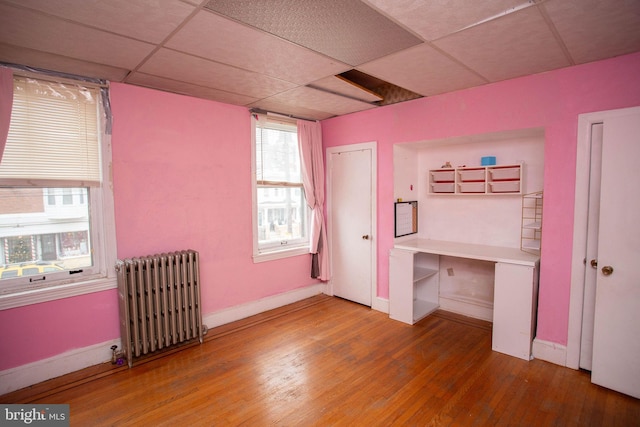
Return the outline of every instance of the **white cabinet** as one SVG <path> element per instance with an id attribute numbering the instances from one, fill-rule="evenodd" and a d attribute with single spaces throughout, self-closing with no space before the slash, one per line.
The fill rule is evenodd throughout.
<path id="1" fill-rule="evenodd" d="M 497 263 L 495 269 L 494 302 L 492 350 L 529 360 L 531 357 L 531 346 L 535 334 L 537 303 L 538 276 L 536 267 L 502 263 Z"/>
<path id="2" fill-rule="evenodd" d="M 399 249 L 390 249 L 390 301 L 389 314 L 392 319 L 401 321 L 409 324 L 413 324 L 434 311 L 439 307 L 438 299 L 439 285 L 438 281 L 439 257 L 436 255 Z"/>
<path id="3" fill-rule="evenodd" d="M 435 194 L 465 195 L 482 194 L 488 195 L 495 194 L 522 194 L 522 180 L 523 164 L 512 164 L 510 165 L 499 165 L 476 167 L 466 167 L 446 169 L 435 169 L 429 171 L 429 194 Z"/>

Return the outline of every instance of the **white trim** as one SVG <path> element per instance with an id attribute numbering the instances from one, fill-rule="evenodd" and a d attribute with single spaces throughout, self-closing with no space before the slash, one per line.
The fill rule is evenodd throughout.
<path id="1" fill-rule="evenodd" d="M 284 250 L 267 252 L 258 254 L 253 256 L 253 262 L 257 263 L 279 259 L 286 258 L 303 255 L 309 255 L 309 248 L 307 243 L 304 247 L 301 247 Z"/>
<path id="2" fill-rule="evenodd" d="M 566 366 L 575 369 L 579 368 L 585 272 L 585 259 L 587 239 L 587 223 L 589 186 L 591 125 L 601 123 L 608 118 L 640 113 L 640 107 L 628 108 L 581 114 L 578 117 L 578 128 L 575 189 L 573 240 L 568 328 L 566 352 Z"/>
<path id="3" fill-rule="evenodd" d="M 208 328 L 212 328 L 246 318 L 273 309 L 324 293 L 326 293 L 326 285 L 321 283 L 293 290 L 236 306 L 226 308 L 216 312 L 208 314 L 203 317 L 203 322 Z"/>
<path id="4" fill-rule="evenodd" d="M 332 197 L 331 192 L 331 177 L 332 155 L 336 153 L 354 151 L 371 150 L 371 238 L 373 245 L 373 249 L 371 252 L 371 293 L 372 309 L 377 297 L 377 254 L 378 250 L 377 237 L 377 141 L 368 142 L 331 147 L 327 148 L 325 153 L 326 185 L 327 193 L 326 202 L 328 215 L 327 220 L 327 232 L 329 242 L 333 239 L 331 212 Z M 331 277 L 327 291 L 329 295 L 333 295 L 333 284 Z M 332 264 L 332 255 L 330 251 L 329 256 L 331 266 Z M 388 302 L 386 312 L 388 313 Z"/>
<path id="5" fill-rule="evenodd" d="M 379 311 L 386 314 L 389 314 L 389 299 L 384 298 L 376 296 L 374 296 L 371 309 Z"/>
<path id="6" fill-rule="evenodd" d="M 19 307 L 81 295 L 117 288 L 117 282 L 116 278 L 103 278 L 94 280 L 67 284 L 13 293 L 0 296 L 0 310 L 15 308 Z"/>
<path id="7" fill-rule="evenodd" d="M 27 364 L 0 372 L 0 395 L 14 391 L 54 378 L 95 365 L 110 361 L 112 355 L 111 346 L 116 345 L 120 348 L 121 344 L 121 339 L 116 339 L 78 349 L 74 349 L 57 355 L 52 357 Z"/>
<path id="8" fill-rule="evenodd" d="M 542 360 L 562 366 L 566 366 L 567 351 L 567 347 L 556 343 L 540 340 L 536 338 L 533 342 L 532 350 L 533 358 Z"/>

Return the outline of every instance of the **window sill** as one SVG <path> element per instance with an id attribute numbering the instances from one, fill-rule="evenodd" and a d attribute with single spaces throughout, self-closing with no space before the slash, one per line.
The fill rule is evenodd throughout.
<path id="1" fill-rule="evenodd" d="M 309 254 L 309 250 L 307 246 L 302 247 L 284 250 L 262 253 L 258 254 L 254 254 L 253 258 L 253 262 L 257 263 L 269 261 L 302 255 Z"/>
<path id="2" fill-rule="evenodd" d="M 113 278 L 104 278 L 44 288 L 30 290 L 3 295 L 0 295 L 0 310 L 4 310 L 71 297 L 117 288 L 117 280 L 114 276 Z"/>

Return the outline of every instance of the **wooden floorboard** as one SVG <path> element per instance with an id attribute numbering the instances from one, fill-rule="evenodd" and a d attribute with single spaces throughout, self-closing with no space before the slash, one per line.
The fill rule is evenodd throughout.
<path id="1" fill-rule="evenodd" d="M 1 403 L 66 403 L 70 405 L 71 425 L 166 426 L 184 425 L 201 426 L 271 426 L 343 425 L 348 426 L 479 426 L 494 425 L 535 426 L 640 426 L 640 401 L 590 383 L 589 374 L 537 360 L 526 361 L 491 351 L 491 323 L 439 311 L 411 326 L 389 319 L 387 315 L 338 298 L 319 296 L 292 305 L 210 330 L 203 344 L 189 345 L 171 354 L 136 362 L 132 369 L 113 367 L 107 364 L 81 371 L 0 397 Z"/>

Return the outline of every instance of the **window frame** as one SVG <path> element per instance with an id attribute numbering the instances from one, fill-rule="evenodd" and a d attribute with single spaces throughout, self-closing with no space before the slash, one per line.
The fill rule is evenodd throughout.
<path id="1" fill-rule="evenodd" d="M 0 289 L 0 310 L 8 309 L 117 288 L 115 268 L 116 258 L 115 220 L 113 187 L 110 170 L 112 161 L 111 136 L 106 131 L 107 125 L 101 90 L 108 90 L 108 85 L 48 76 L 35 73 L 14 70 L 15 76 L 32 78 L 38 80 L 98 88 L 99 112 L 98 130 L 101 159 L 101 185 L 87 187 L 89 218 L 91 224 L 90 233 L 93 266 L 80 276 L 70 278 L 68 274 L 61 278 L 59 274 L 54 274 L 51 279 L 26 286 L 23 279 L 12 280 Z M 68 187 L 70 183 L 60 182 L 29 180 L 14 180 L 2 187 L 32 187 L 45 188 Z"/>
<path id="2" fill-rule="evenodd" d="M 251 117 L 251 150 L 252 216 L 253 258 L 253 262 L 256 263 L 309 254 L 309 221 L 311 217 L 309 208 L 304 195 L 304 188 L 301 179 L 300 184 L 292 184 L 278 185 L 272 182 L 265 182 L 259 183 L 257 173 L 257 157 L 256 146 L 257 142 L 256 133 L 259 126 L 258 115 L 252 112 Z M 258 188 L 284 188 L 286 187 L 293 188 L 300 188 L 302 193 L 302 201 L 306 217 L 305 226 L 305 238 L 294 245 L 286 247 L 274 245 L 268 245 L 262 248 L 259 243 L 259 227 Z M 279 116 L 277 118 L 263 116 L 263 120 L 267 120 L 273 124 L 276 129 L 278 123 L 290 126 L 295 124 L 295 120 Z"/>

